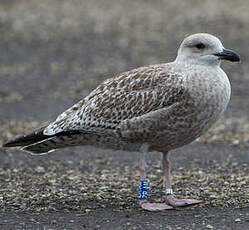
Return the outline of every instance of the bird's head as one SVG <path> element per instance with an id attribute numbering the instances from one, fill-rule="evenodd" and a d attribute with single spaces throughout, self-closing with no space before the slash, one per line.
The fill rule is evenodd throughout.
<path id="1" fill-rule="evenodd" d="M 236 52 L 224 48 L 220 40 L 214 36 L 209 34 L 203 33 L 197 33 L 199 34 L 194 34 L 184 39 L 180 46 L 176 60 L 177 61 L 181 62 L 185 62 L 194 64 L 215 65 L 219 65 L 221 60 L 226 60 L 234 62 L 236 62 L 240 61 L 240 59 L 239 55 L 235 53 Z"/>

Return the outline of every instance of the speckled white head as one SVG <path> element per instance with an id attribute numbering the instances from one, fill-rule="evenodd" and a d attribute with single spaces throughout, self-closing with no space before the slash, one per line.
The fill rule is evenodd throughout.
<path id="1" fill-rule="evenodd" d="M 232 61 L 239 61 L 240 59 L 238 55 L 234 52 L 230 50 L 224 48 L 220 40 L 216 37 L 212 35 L 204 33 L 197 33 L 199 34 L 194 34 L 184 39 L 180 46 L 176 60 L 176 62 L 182 62 L 194 64 L 205 65 L 210 65 L 215 66 L 220 65 L 220 60 L 222 59 Z"/>

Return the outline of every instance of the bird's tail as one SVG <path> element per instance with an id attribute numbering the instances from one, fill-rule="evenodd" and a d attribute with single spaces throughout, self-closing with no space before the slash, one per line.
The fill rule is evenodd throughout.
<path id="1" fill-rule="evenodd" d="M 81 131 L 76 130 L 70 131 L 64 131 L 50 136 L 42 134 L 45 127 L 43 127 L 33 132 L 26 135 L 17 137 L 3 144 L 3 147 L 22 147 L 22 150 L 35 154 L 42 154 L 47 153 L 53 150 L 58 148 L 62 148 L 68 146 L 76 146 L 80 144 L 81 138 Z"/>

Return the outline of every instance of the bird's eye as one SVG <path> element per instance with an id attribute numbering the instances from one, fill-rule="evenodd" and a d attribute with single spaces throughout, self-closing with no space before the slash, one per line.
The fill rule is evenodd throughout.
<path id="1" fill-rule="evenodd" d="M 198 45 L 197 43 L 195 47 L 198 49 L 204 49 L 205 47 L 206 46 L 202 43 L 198 43 Z"/>

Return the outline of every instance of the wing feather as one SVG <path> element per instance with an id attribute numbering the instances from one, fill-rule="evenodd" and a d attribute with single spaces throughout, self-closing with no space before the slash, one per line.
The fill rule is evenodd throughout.
<path id="1" fill-rule="evenodd" d="M 122 121 L 138 117 L 157 110 L 168 107 L 175 103 L 180 101 L 185 91 L 182 83 L 183 79 L 181 74 L 173 74 L 168 64 L 155 65 L 157 66 L 142 67 L 122 74 L 116 77 L 107 80 L 98 86 L 95 90 L 82 100 L 63 113 L 52 123 L 44 130 L 44 134 L 49 135 L 53 135 L 61 131 L 79 129 L 84 127 L 84 129 L 89 128 L 89 129 L 99 127 L 109 129 L 120 129 L 120 125 Z"/>

